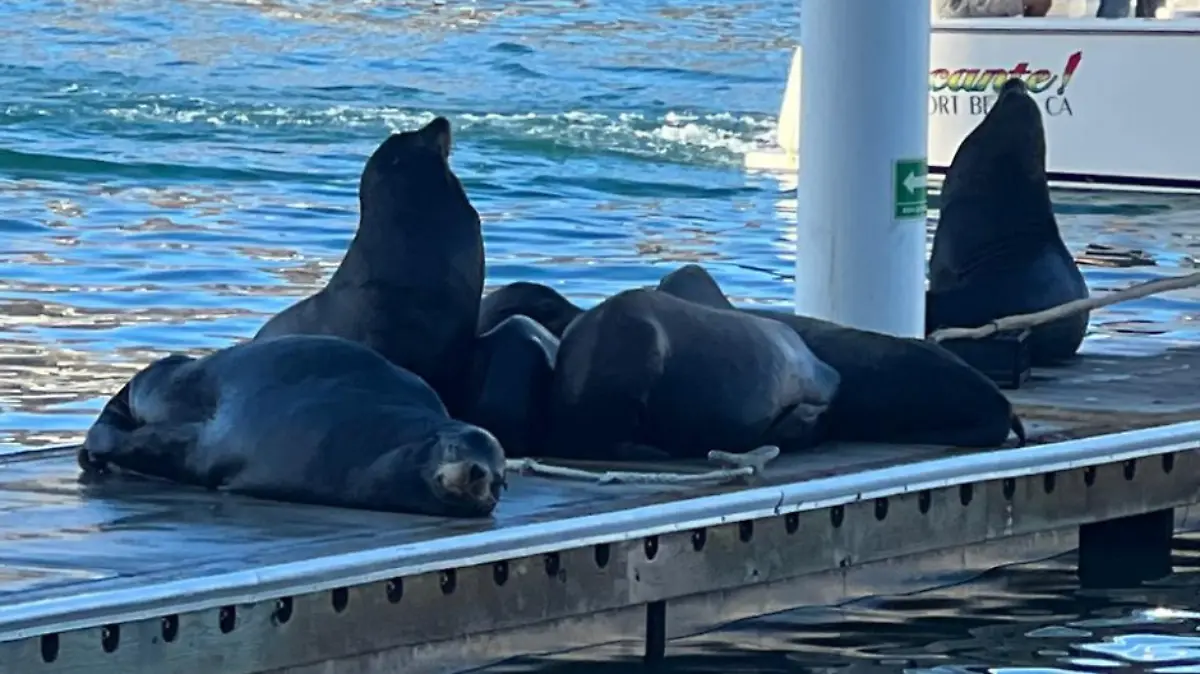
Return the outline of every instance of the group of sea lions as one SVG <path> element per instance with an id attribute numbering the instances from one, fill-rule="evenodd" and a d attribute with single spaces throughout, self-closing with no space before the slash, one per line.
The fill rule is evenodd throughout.
<path id="1" fill-rule="evenodd" d="M 1001 445 L 1012 431 L 1024 443 L 1024 427 L 998 385 L 943 347 L 772 310 L 736 308 L 704 268 L 688 264 L 664 276 L 656 286 L 625 289 L 585 311 L 548 286 L 519 280 L 484 296 L 485 258 L 480 219 L 450 166 L 451 128 L 441 116 L 418 130 L 390 135 L 368 159 L 359 185 L 360 223 L 349 248 L 326 287 L 271 317 L 252 339 L 199 358 L 170 354 L 139 371 L 105 404 L 79 452 L 79 464 L 88 475 L 119 470 L 275 500 L 456 517 L 488 516 L 505 488 L 505 457 L 531 456 L 607 460 L 682 459 L 775 445 L 790 453 L 835 440 L 989 447 Z M 1019 80 L 1009 80 L 986 119 L 963 142 L 946 177 L 929 294 L 929 328 L 980 325 L 1002 315 L 1040 310 L 1088 292 L 1060 237 L 1049 202 L 1040 112 Z M 1034 358 L 1044 364 L 1075 354 L 1087 325 L 1085 318 L 1035 329 Z"/>

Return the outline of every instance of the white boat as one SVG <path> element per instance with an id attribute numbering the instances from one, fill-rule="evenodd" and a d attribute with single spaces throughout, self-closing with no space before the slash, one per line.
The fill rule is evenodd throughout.
<path id="1" fill-rule="evenodd" d="M 962 139 L 974 128 L 989 107 L 1004 79 L 1021 76 L 1041 106 L 1047 137 L 1047 162 L 1052 184 L 1065 187 L 1200 193 L 1200 7 L 1193 9 L 1176 0 L 1156 19 L 1100 19 L 1060 12 L 1060 16 L 934 20 L 931 39 L 928 158 L 931 184 L 939 182 Z M 795 173 L 798 164 L 801 50 L 796 48 L 779 117 L 778 146 L 746 155 L 745 164 L 748 169 Z M 1094 16 L 1095 0 L 1074 3 Z"/>

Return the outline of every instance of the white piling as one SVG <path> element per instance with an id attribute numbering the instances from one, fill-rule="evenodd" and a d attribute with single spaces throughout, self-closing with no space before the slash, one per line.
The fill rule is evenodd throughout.
<path id="1" fill-rule="evenodd" d="M 797 219 L 796 312 L 856 327 L 910 338 L 924 335 L 925 242 L 928 115 L 928 79 L 930 55 L 930 4 L 926 0 L 804 0 L 801 12 L 802 69 Z"/>

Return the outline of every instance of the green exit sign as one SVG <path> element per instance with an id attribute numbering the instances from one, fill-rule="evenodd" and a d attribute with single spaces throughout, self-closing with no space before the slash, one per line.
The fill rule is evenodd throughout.
<path id="1" fill-rule="evenodd" d="M 894 162 L 894 217 L 898 219 L 919 218 L 924 219 L 927 213 L 927 195 L 926 191 L 928 171 L 926 159 L 905 159 Z"/>

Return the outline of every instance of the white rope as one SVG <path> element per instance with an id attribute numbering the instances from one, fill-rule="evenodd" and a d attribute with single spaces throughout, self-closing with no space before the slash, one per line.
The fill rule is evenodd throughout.
<path id="1" fill-rule="evenodd" d="M 1158 279 L 1138 284 L 1101 296 L 1071 301 L 1042 311 L 999 318 L 987 324 L 973 328 L 945 328 L 936 330 L 928 336 L 928 341 L 937 342 L 953 339 L 983 339 L 999 332 L 1032 328 L 1068 316 L 1130 300 L 1170 291 L 1200 286 L 1200 272 L 1182 276 Z"/>
<path id="2" fill-rule="evenodd" d="M 521 474 L 589 481 L 599 484 L 684 484 L 716 481 L 723 482 L 762 474 L 767 464 L 780 455 L 779 447 L 768 445 L 742 454 L 714 451 L 709 452 L 708 461 L 728 466 L 720 469 L 699 473 L 640 472 L 630 471 L 590 471 L 547 464 L 534 459 L 508 459 L 505 470 Z"/>

